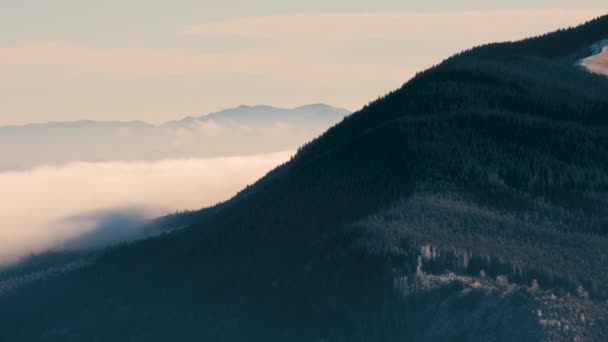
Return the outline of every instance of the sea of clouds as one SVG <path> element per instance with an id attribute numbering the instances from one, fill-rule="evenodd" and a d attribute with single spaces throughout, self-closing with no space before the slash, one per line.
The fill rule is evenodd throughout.
<path id="1" fill-rule="evenodd" d="M 228 199 L 244 187 L 253 182 L 278 165 L 286 161 L 293 155 L 292 151 L 249 156 L 168 160 L 153 162 L 111 162 L 91 163 L 77 162 L 61 166 L 39 167 L 30 170 L 0 172 L 1 203 L 0 208 L 0 266 L 15 262 L 29 255 L 63 247 L 83 236 L 103 236 L 104 241 L 80 241 L 80 247 L 96 246 L 97 242 L 104 243 L 121 241 L 121 227 L 133 225 L 150 218 L 179 210 L 201 208 Z M 103 224 L 111 225 L 113 230 L 101 235 L 89 234 Z"/>

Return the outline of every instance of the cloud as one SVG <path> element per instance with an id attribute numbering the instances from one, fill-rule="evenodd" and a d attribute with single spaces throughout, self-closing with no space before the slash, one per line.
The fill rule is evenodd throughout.
<path id="1" fill-rule="evenodd" d="M 22 257 L 71 242 L 73 246 L 88 246 L 116 240 L 118 227 L 123 224 L 125 228 L 133 228 L 133 224 L 146 218 L 182 209 L 197 209 L 227 199 L 248 184 L 252 183 L 275 166 L 289 159 L 293 152 L 283 152 L 256 156 L 171 160 L 156 162 L 73 163 L 60 167 L 41 167 L 28 171 L 0 172 L 0 187 L 4 196 L 0 210 L 0 265 L 15 261 Z"/>
<path id="2" fill-rule="evenodd" d="M 460 36 L 467 39 L 469 34 L 497 39 L 514 39 L 521 38 L 534 32 L 540 33 L 545 31 L 579 23 L 605 13 L 598 9 L 510 9 L 506 10 L 460 11 L 395 11 L 387 12 L 290 15 L 239 18 L 223 21 L 182 26 L 177 29 L 177 35 L 207 37 L 238 37 L 251 39 L 276 38 L 294 40 L 298 43 L 300 39 L 313 38 L 321 41 L 330 40 L 350 41 L 375 39 L 386 40 L 407 40 L 440 41 L 449 36 Z"/>
<path id="3" fill-rule="evenodd" d="M 152 231 L 144 224 L 149 220 L 159 214 L 154 210 L 137 207 L 97 210 L 90 212 L 82 213 L 68 217 L 63 220 L 64 224 L 77 225 L 84 227 L 92 227 L 85 232 L 66 241 L 55 247 L 59 249 L 72 250 L 94 249 L 106 247 L 121 242 L 131 241 L 137 239 L 153 235 L 159 232 Z"/>
<path id="4" fill-rule="evenodd" d="M 400 79 L 437 62 L 446 55 L 474 45 L 492 41 L 517 39 L 580 23 L 604 13 L 597 9 L 515 9 L 509 10 L 465 11 L 433 11 L 427 12 L 411 11 L 247 17 L 182 26 L 176 29 L 177 39 L 191 48 L 154 48 L 142 46 L 99 46 L 63 41 L 25 42 L 0 46 L 0 74 L 35 68 L 50 68 L 68 75 L 98 74 L 116 77 L 154 77 L 232 74 L 264 75 L 276 79 L 315 84 L 378 80 Z M 223 52 L 200 52 L 196 47 L 218 38 L 225 39 Z"/>
<path id="5" fill-rule="evenodd" d="M 364 80 L 398 73 L 402 73 L 402 69 L 390 66 L 378 67 L 343 65 L 335 61 L 312 61 L 303 56 L 292 55 L 279 51 L 230 52 L 219 54 L 207 54 L 181 50 L 157 50 L 146 48 L 128 48 L 122 47 L 104 48 L 88 46 L 76 43 L 62 42 L 36 42 L 15 44 L 0 47 L 0 75 L 37 69 L 48 69 L 70 77 L 76 77 L 86 75 L 108 76 L 121 78 L 186 76 L 191 77 L 230 74 L 262 75 L 307 83 L 317 83 L 326 80 Z"/>
<path id="6" fill-rule="evenodd" d="M 103 47 L 90 46 L 82 44 L 59 41 L 55 42 L 39 42 L 21 43 L 0 47 L 0 65 L 4 66 L 21 67 L 35 66 L 44 67 L 69 67 L 73 73 L 84 72 L 93 72 L 97 73 L 140 76 L 159 75 L 174 75 L 196 73 L 242 72 L 249 72 L 261 67 L 265 68 L 278 62 L 276 56 L 266 55 L 250 55 L 248 59 L 241 59 L 234 55 L 215 55 L 199 54 L 187 51 L 158 50 L 143 48 L 117 47 Z"/>

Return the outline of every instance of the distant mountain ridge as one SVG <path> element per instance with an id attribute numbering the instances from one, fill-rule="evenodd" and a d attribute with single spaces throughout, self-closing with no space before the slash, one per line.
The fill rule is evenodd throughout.
<path id="1" fill-rule="evenodd" d="M 175 127 L 195 121 L 201 122 L 210 121 L 224 122 L 229 121 L 254 124 L 267 124 L 272 121 L 289 120 L 298 120 L 305 121 L 314 119 L 319 120 L 325 120 L 329 117 L 343 117 L 351 113 L 348 110 L 323 104 L 313 104 L 290 108 L 282 108 L 265 105 L 243 105 L 236 107 L 195 117 L 186 117 L 180 120 L 166 122 L 160 127 Z"/>
<path id="2" fill-rule="evenodd" d="M 75 161 L 150 161 L 164 159 L 244 155 L 273 152 L 294 149 L 343 119 L 350 111 L 321 104 L 315 104 L 288 109 L 269 106 L 241 106 L 196 117 L 188 117 L 156 126 L 140 121 L 110 122 L 86 120 L 70 122 L 54 122 L 0 127 L 0 170 L 29 168 L 44 165 L 53 165 Z"/>

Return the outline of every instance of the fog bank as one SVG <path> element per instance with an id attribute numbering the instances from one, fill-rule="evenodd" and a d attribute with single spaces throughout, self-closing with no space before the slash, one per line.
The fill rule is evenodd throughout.
<path id="1" fill-rule="evenodd" d="M 91 247 L 103 242 L 112 241 L 114 232 L 119 239 L 121 232 L 116 228 L 122 224 L 132 225 L 140 220 L 183 209 L 195 209 L 207 206 L 229 198 L 245 186 L 252 183 L 274 167 L 289 159 L 294 152 L 277 153 L 240 157 L 166 160 L 157 162 L 133 162 L 73 163 L 58 167 L 42 167 L 27 171 L 0 172 L 0 188 L 3 194 L 0 198 L 0 264 L 11 263 L 25 256 L 68 244 L 72 247 L 84 246 Z M 108 223 L 113 229 L 100 235 L 91 233 Z M 98 237 L 104 241 L 81 241 L 82 236 Z"/>

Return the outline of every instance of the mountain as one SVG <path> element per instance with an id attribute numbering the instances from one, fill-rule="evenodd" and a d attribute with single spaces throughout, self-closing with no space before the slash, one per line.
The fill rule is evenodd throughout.
<path id="1" fill-rule="evenodd" d="M 242 105 L 238 107 L 208 114 L 194 118 L 188 117 L 178 121 L 169 122 L 163 125 L 171 127 L 183 127 L 194 121 L 201 122 L 219 122 L 217 123 L 235 122 L 264 127 L 276 122 L 298 120 L 302 123 L 322 121 L 326 121 L 328 117 L 333 119 L 338 118 L 340 119 L 351 113 L 344 109 L 336 108 L 323 104 L 311 104 L 290 109 L 278 108 L 270 106 L 260 105 L 254 106 Z"/>
<path id="2" fill-rule="evenodd" d="M 296 156 L 226 202 L 198 211 L 172 215 L 153 222 L 157 225 L 184 229 L 135 243 L 123 245 L 56 265 L 51 276 L 30 278 L 25 275 L 1 278 L 0 313 L 0 340 L 241 341 L 471 341 L 606 340 L 608 336 L 608 132 L 608 78 L 578 67 L 579 61 L 592 54 L 592 45 L 608 37 L 608 15 L 576 27 L 521 41 L 492 44 L 462 52 L 415 76 L 399 89 L 366 106 L 303 147 Z"/>
<path id="3" fill-rule="evenodd" d="M 294 149 L 318 135 L 341 120 L 350 113 L 346 110 L 318 104 L 289 109 L 266 106 L 243 106 L 194 118 L 190 117 L 156 126 L 141 122 L 99 122 L 95 121 L 57 122 L 19 126 L 0 127 L 0 170 L 21 169 L 45 165 L 53 165 L 76 161 L 124 161 L 145 160 L 149 161 L 165 159 L 228 156 L 268 153 Z"/>

